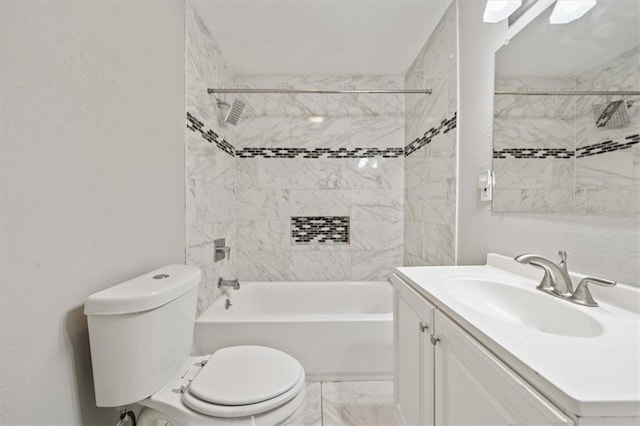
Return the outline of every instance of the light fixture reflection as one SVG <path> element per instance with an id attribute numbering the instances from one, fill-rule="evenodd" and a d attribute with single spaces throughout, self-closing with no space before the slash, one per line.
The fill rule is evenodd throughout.
<path id="1" fill-rule="evenodd" d="M 377 169 L 378 167 L 378 163 L 377 159 L 361 158 L 358 162 L 358 168 L 362 169 L 366 168 L 370 168 Z"/>
<path id="2" fill-rule="evenodd" d="M 521 6 L 522 2 L 521 0 L 487 0 L 487 2 L 484 13 L 483 18 L 484 22 L 492 23 L 496 23 L 505 19 L 512 13 Z"/>
<path id="3" fill-rule="evenodd" d="M 320 123 L 324 122 L 325 118 L 324 116 L 309 116 L 308 118 L 308 122 L 311 123 Z"/>
<path id="4" fill-rule="evenodd" d="M 557 0 L 549 20 L 551 24 L 565 24 L 580 18 L 584 15 L 596 5 L 596 0 Z"/>

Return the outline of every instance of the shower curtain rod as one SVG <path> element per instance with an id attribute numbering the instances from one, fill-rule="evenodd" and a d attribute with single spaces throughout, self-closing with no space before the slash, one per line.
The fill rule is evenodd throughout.
<path id="1" fill-rule="evenodd" d="M 538 96 L 551 95 L 567 95 L 571 96 L 592 95 L 631 95 L 633 96 L 640 95 L 640 91 L 495 91 L 494 94 L 497 95 L 534 95 Z"/>
<path id="2" fill-rule="evenodd" d="M 210 88 L 206 90 L 210 94 L 229 94 L 233 93 L 248 94 L 431 94 L 433 90 L 429 89 L 369 89 L 311 89 L 293 88 L 289 89 L 269 88 Z"/>

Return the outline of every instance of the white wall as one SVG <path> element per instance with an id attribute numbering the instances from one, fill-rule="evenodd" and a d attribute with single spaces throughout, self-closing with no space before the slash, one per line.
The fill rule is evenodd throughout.
<path id="1" fill-rule="evenodd" d="M 468 0 L 459 0 L 459 117 L 458 122 L 459 164 L 457 260 L 459 264 L 481 264 L 487 252 L 496 252 L 508 255 L 515 255 L 521 252 L 534 252 L 556 259 L 556 250 L 565 249 L 569 253 L 569 269 L 640 285 L 640 219 L 636 216 L 592 216 L 584 215 L 492 213 L 490 203 L 480 203 L 476 184 L 477 176 L 484 170 L 492 167 L 492 128 L 493 106 L 494 52 L 505 41 L 506 23 L 486 24 L 481 21 L 485 2 Z"/>
<path id="2" fill-rule="evenodd" d="M 163 2 L 26 2 L 1 1 L 1 131 L 2 205 L 1 358 L 0 424 L 113 424 L 118 419 L 116 410 L 95 408 L 86 323 L 81 307 L 89 294 L 163 265 L 184 262 L 185 239 L 184 192 L 184 5 L 181 1 Z"/>

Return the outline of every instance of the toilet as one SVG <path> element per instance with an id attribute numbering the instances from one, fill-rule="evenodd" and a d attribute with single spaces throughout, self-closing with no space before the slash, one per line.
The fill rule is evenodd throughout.
<path id="1" fill-rule="evenodd" d="M 84 310 L 88 323 L 96 400 L 98 407 L 117 407 L 128 412 L 127 407 L 137 403 L 143 407 L 137 419 L 137 425 L 277 425 L 289 418 L 302 404 L 305 394 L 305 372 L 299 361 L 284 352 L 264 346 L 235 346 L 224 348 L 206 356 L 191 356 L 198 286 L 201 280 L 201 272 L 197 267 L 182 265 L 170 265 L 93 294 L 87 299 Z"/>

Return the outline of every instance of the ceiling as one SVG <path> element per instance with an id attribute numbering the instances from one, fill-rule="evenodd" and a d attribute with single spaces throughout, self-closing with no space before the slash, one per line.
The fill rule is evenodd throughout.
<path id="1" fill-rule="evenodd" d="M 197 0 L 192 2 L 234 71 L 240 74 L 362 74 L 370 75 L 401 74 L 407 70 L 450 4 L 450 0 L 265 0 L 243 1 Z"/>
<path id="2" fill-rule="evenodd" d="M 529 24 L 511 40 L 509 44 L 499 49 L 496 55 L 496 73 L 500 76 L 574 77 L 608 62 L 612 59 L 640 44 L 640 0 L 598 0 L 596 6 L 580 19 L 567 24 L 550 24 L 549 19 L 552 9 L 551 7 Z"/>

